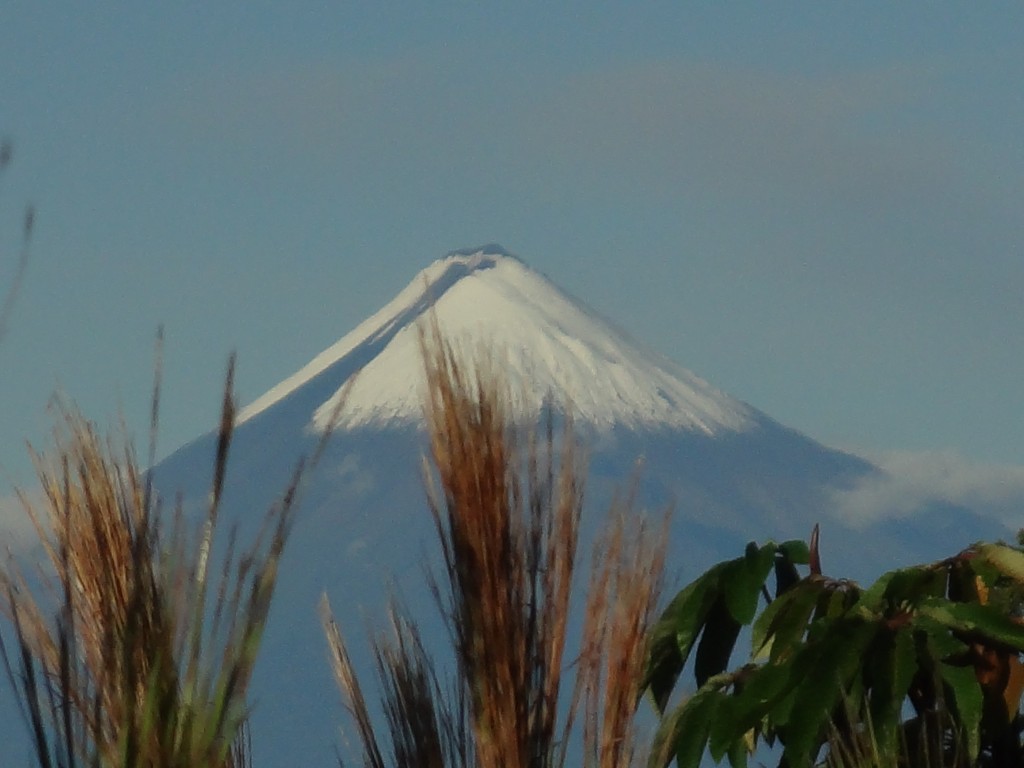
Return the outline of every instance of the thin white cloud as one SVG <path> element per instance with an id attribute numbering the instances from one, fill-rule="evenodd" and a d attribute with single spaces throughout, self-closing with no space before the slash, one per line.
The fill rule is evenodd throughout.
<path id="1" fill-rule="evenodd" d="M 970 461 L 954 452 L 893 452 L 870 457 L 882 471 L 880 475 L 864 479 L 853 488 L 835 492 L 834 501 L 839 515 L 846 519 L 866 524 L 886 519 L 909 517 L 934 504 L 953 504 L 1005 524 L 1013 531 L 1024 526 L 1024 466 L 983 464 Z"/>

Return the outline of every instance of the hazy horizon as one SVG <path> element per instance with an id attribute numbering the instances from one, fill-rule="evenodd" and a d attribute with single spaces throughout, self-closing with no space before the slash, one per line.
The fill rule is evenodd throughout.
<path id="1" fill-rule="evenodd" d="M 214 423 L 227 355 L 238 350 L 238 398 L 247 403 L 295 371 L 389 300 L 416 272 L 451 249 L 497 241 L 637 338 L 731 394 L 826 444 L 857 450 L 970 498 L 1016 497 L 1024 467 L 1024 359 L 1016 347 L 1024 327 L 1024 102 L 1020 90 L 1024 55 L 1017 39 L 1024 12 L 1017 4 L 904 6 L 877 2 L 846 9 L 804 4 L 729 3 L 535 6 L 358 3 L 325 10 L 315 4 L 256 4 L 241 12 L 195 3 L 163 8 L 13 2 L 0 29 L 0 134 L 14 141 L 14 161 L 0 182 L 0 290 L 12 279 L 24 204 L 38 208 L 31 263 L 0 352 L 0 499 L 32 476 L 23 441 L 45 446 L 52 419 L 46 404 L 59 388 L 102 425 L 116 422 L 120 410 L 133 432 L 146 434 L 155 329 L 167 329 L 162 456 Z"/>

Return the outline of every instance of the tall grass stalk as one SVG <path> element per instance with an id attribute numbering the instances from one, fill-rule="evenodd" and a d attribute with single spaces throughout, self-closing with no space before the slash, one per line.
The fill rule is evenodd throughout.
<path id="1" fill-rule="evenodd" d="M 976 762 L 972 760 L 958 731 L 952 724 L 947 713 L 935 711 L 905 722 L 900 730 L 898 747 L 896 751 L 882 749 L 877 742 L 874 721 L 868 706 L 859 714 L 844 696 L 843 728 L 834 723 L 829 726 L 827 752 L 822 763 L 823 768 L 969 768 L 973 765 L 1000 765 L 986 759 Z"/>
<path id="2" fill-rule="evenodd" d="M 659 527 L 652 528 L 647 522 L 630 514 L 631 504 L 613 506 L 609 522 L 595 545 L 582 634 L 583 644 L 576 681 L 584 712 L 583 739 L 586 765 L 602 768 L 620 768 L 648 758 L 646 752 L 636 751 L 643 745 L 635 732 L 633 715 L 639 698 L 647 654 L 647 631 L 656 617 L 657 601 L 661 591 L 667 536 L 667 515 Z"/>
<path id="3" fill-rule="evenodd" d="M 581 654 L 575 660 L 575 685 L 563 692 L 572 590 L 577 571 L 584 473 L 570 423 L 557 437 L 550 417 L 539 432 L 517 430 L 510 412 L 513 393 L 494 362 L 484 357 L 471 365 L 464 362 L 435 326 L 421 338 L 427 381 L 426 413 L 432 466 L 428 500 L 440 544 L 442 567 L 432 586 L 449 629 L 456 680 L 444 685 L 413 621 L 392 609 L 392 630 L 374 641 L 390 747 L 389 763 L 341 635 L 324 602 L 324 619 L 338 683 L 355 724 L 364 766 L 466 766 L 518 768 L 565 765 L 577 717 L 583 716 L 582 741 L 587 766 L 628 767 L 637 755 L 631 723 L 637 703 L 646 634 L 660 588 L 665 542 L 618 508 L 594 553 Z"/>
<path id="4" fill-rule="evenodd" d="M 292 520 L 299 470 L 280 502 L 268 513 L 263 531 L 249 550 L 239 555 L 233 531 L 221 569 L 212 576 L 210 564 L 234 419 L 230 369 L 224 397 L 212 490 L 205 517 L 195 527 L 187 520 L 180 504 L 165 521 L 129 441 L 102 440 L 95 428 L 71 408 L 63 407 L 53 452 L 35 455 L 42 502 L 21 496 L 49 562 L 50 572 L 28 573 L 12 558 L 0 570 L 0 608 L 13 623 L 15 645 L 2 648 L 6 668 L 34 737 L 39 766 L 95 766 L 99 768 L 241 768 L 250 762 L 246 696 L 274 589 L 278 565 Z"/>

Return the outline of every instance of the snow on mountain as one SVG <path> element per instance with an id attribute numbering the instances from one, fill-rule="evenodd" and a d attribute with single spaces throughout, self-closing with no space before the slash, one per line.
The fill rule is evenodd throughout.
<path id="1" fill-rule="evenodd" d="M 636 508 L 658 512 L 670 505 L 674 511 L 667 541 L 670 584 L 677 587 L 718 560 L 737 556 L 749 540 L 804 538 L 821 522 L 824 559 L 829 572 L 861 579 L 897 563 L 947 556 L 951 540 L 962 545 L 962 537 L 991 538 L 999 533 L 963 508 L 946 506 L 927 516 L 867 522 L 849 519 L 834 504 L 836 489 L 849 488 L 880 471 L 864 459 L 827 447 L 723 393 L 686 370 L 640 346 L 497 245 L 454 252 L 427 267 L 388 305 L 242 411 L 230 454 L 221 515 L 250 535 L 287 485 L 299 457 L 314 451 L 342 390 L 350 384 L 337 428 L 303 487 L 301 509 L 282 564 L 275 601 L 254 683 L 253 748 L 265 766 L 332 764 L 341 709 L 326 665 L 324 642 L 314 607 L 325 590 L 344 626 L 358 641 L 360 625 L 379 622 L 389 593 L 398 592 L 420 619 L 430 616 L 431 594 L 424 581 L 424 562 L 437 562 L 436 532 L 426 505 L 420 464 L 426 447 L 420 419 L 423 389 L 418 325 L 434 314 L 444 334 L 471 354 L 483 350 L 508 373 L 512 390 L 522 392 L 522 412 L 531 413 L 549 396 L 569 400 L 588 461 L 581 552 L 586 553 L 604 512 L 624 487 L 634 485 Z M 154 484 L 165 500 L 181 494 L 188 509 L 203 509 L 217 442 L 212 432 L 181 448 L 154 469 Z M 365 647 L 354 650 L 354 661 L 366 680 L 373 680 L 374 658 Z M 435 620 L 435 640 L 445 631 Z"/>
<path id="2" fill-rule="evenodd" d="M 432 314 L 447 337 L 470 354 L 485 351 L 498 360 L 519 400 L 520 417 L 536 411 L 551 393 L 568 399 L 579 422 L 600 427 L 656 425 L 694 430 L 707 434 L 748 429 L 757 421 L 753 410 L 665 358 L 644 349 L 498 245 L 453 252 L 424 269 L 392 302 L 239 413 L 242 424 L 321 379 L 341 382 L 323 402 L 312 402 L 312 424 L 318 431 L 327 427 L 344 391 L 345 403 L 335 428 L 419 423 L 425 387 L 419 350 L 419 324 Z M 350 375 L 358 372 L 350 387 L 345 386 Z"/>
<path id="3" fill-rule="evenodd" d="M 379 624 L 388 596 L 397 592 L 426 624 L 427 640 L 443 644 L 444 630 L 436 616 L 430 625 L 432 597 L 424 579 L 424 563 L 437 562 L 436 532 L 426 505 L 420 464 L 426 448 L 421 422 L 422 372 L 418 327 L 434 315 L 444 335 L 471 355 L 483 350 L 507 373 L 512 393 L 522 393 L 520 415 L 533 415 L 547 397 L 569 402 L 588 461 L 581 552 L 586 553 L 604 512 L 624 487 L 634 486 L 636 508 L 657 512 L 670 505 L 674 510 L 667 541 L 670 587 L 678 587 L 718 560 L 737 556 L 749 540 L 804 538 L 820 522 L 825 569 L 838 576 L 872 577 L 894 564 L 935 559 L 973 538 L 997 538 L 1007 531 L 959 506 L 938 504 L 925 515 L 853 520 L 835 505 L 836 492 L 881 474 L 869 461 L 825 446 L 725 394 L 669 360 L 648 351 L 497 245 L 454 252 L 430 265 L 381 310 L 240 412 L 229 459 L 220 516 L 238 526 L 242 540 L 249 540 L 286 487 L 299 458 L 314 451 L 347 385 L 347 400 L 324 451 L 302 486 L 301 507 L 282 562 L 275 600 L 253 682 L 252 746 L 262 766 L 333 765 L 342 710 L 330 674 L 315 606 L 325 590 L 351 640 L 355 667 L 372 688 L 374 661 L 367 647 L 358 645 L 361 625 Z M 206 507 L 217 440 L 211 431 L 179 449 L 153 469 L 154 488 L 164 500 L 182 498 L 187 514 Z M 0 742 L 13 738 L 0 717 Z M 226 537 L 214 541 L 221 552 Z"/>

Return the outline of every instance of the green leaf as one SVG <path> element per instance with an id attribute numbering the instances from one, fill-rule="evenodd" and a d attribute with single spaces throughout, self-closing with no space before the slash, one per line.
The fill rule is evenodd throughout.
<path id="1" fill-rule="evenodd" d="M 775 594 L 776 600 L 801 582 L 801 578 L 796 567 L 789 559 L 778 554 L 774 561 L 774 571 L 776 586 Z"/>
<path id="2" fill-rule="evenodd" d="M 694 673 L 698 687 L 702 686 L 709 678 L 722 672 L 726 669 L 739 634 L 741 626 L 727 607 L 725 598 L 720 596 L 714 603 L 708 614 L 706 623 L 697 650 L 695 658 Z"/>
<path id="3" fill-rule="evenodd" d="M 737 717 L 737 700 L 735 691 L 730 695 L 726 695 L 720 703 L 715 713 L 715 717 L 710 724 L 707 748 L 712 760 L 717 763 L 726 755 L 731 746 L 738 741 L 742 743 L 744 731 L 739 728 Z"/>
<path id="4" fill-rule="evenodd" d="M 749 624 L 754 618 L 761 593 L 768 575 L 774 563 L 776 548 L 776 544 L 768 544 L 759 548 L 751 542 L 748 546 L 744 557 L 730 562 L 722 575 L 721 588 L 725 596 L 726 605 L 733 618 L 742 625 Z"/>
<path id="5" fill-rule="evenodd" d="M 1018 582 L 1024 583 L 1024 553 L 1017 549 L 1003 544 L 989 543 L 977 545 L 975 549 L 978 558 L 991 564 L 1002 574 Z"/>
<path id="6" fill-rule="evenodd" d="M 949 632 L 949 628 L 924 613 L 919 613 L 914 622 L 914 627 L 919 633 L 923 633 L 927 640 L 925 647 L 933 663 L 937 664 L 941 661 L 959 656 L 967 650 L 967 644 Z"/>
<path id="7" fill-rule="evenodd" d="M 799 540 L 790 540 L 778 545 L 777 551 L 787 559 L 790 563 L 805 565 L 809 563 L 810 555 L 809 548 L 806 542 Z"/>
<path id="8" fill-rule="evenodd" d="M 728 750 L 728 758 L 731 768 L 746 768 L 747 765 L 748 747 L 743 741 L 738 741 Z"/>
<path id="9" fill-rule="evenodd" d="M 989 601 L 992 596 L 992 590 L 997 587 L 1001 579 L 1006 578 L 994 564 L 980 558 L 974 558 L 969 563 L 968 571 L 974 574 L 973 587 L 973 599 L 964 601 L 985 603 Z"/>
<path id="10" fill-rule="evenodd" d="M 946 593 L 946 568 L 937 568 L 933 566 L 920 566 L 895 571 L 885 591 L 885 596 L 891 605 L 897 605 L 907 603 L 915 604 L 926 598 L 944 598 Z"/>
<path id="11" fill-rule="evenodd" d="M 912 629 L 905 626 L 884 638 L 878 645 L 879 651 L 870 661 L 873 678 L 873 684 L 870 699 L 870 713 L 878 748 L 882 754 L 896 754 L 903 704 L 917 668 L 915 643 Z"/>
<path id="12" fill-rule="evenodd" d="M 656 623 L 652 631 L 650 650 L 642 688 L 650 691 L 656 708 L 659 714 L 663 713 L 669 697 L 685 665 L 693 646 L 705 623 L 708 615 L 718 596 L 720 578 L 728 563 L 720 563 L 709 570 L 677 594 Z"/>
<path id="13" fill-rule="evenodd" d="M 872 613 L 877 613 L 883 610 L 886 598 L 886 594 L 893 579 L 897 577 L 899 570 L 894 570 L 885 573 L 881 576 L 870 586 L 863 591 L 860 595 L 857 602 L 858 606 Z"/>
<path id="14" fill-rule="evenodd" d="M 752 655 L 758 659 L 767 649 L 773 663 L 792 651 L 794 647 L 802 638 L 825 585 L 825 581 L 818 579 L 805 579 L 771 603 L 758 618 L 752 629 Z"/>
<path id="15" fill-rule="evenodd" d="M 764 718 L 796 684 L 788 665 L 767 664 L 752 669 L 749 677 L 738 692 L 731 697 L 728 709 L 729 718 L 719 717 L 712 725 L 710 737 L 710 749 L 712 757 L 717 760 L 737 743 L 744 743 L 747 732 L 759 727 Z"/>
<path id="16" fill-rule="evenodd" d="M 822 626 L 829 626 L 849 612 L 852 607 L 860 603 L 863 594 L 854 584 L 847 582 L 826 581 L 825 586 L 819 599 L 818 605 L 815 611 L 814 620 L 825 619 Z"/>
<path id="17" fill-rule="evenodd" d="M 983 710 L 983 693 L 975 675 L 974 667 L 968 666 L 962 667 L 943 663 L 939 665 L 940 674 L 950 690 L 953 701 L 948 703 L 958 716 L 967 744 L 969 759 L 973 762 L 980 750 L 980 726 Z"/>
<path id="18" fill-rule="evenodd" d="M 933 599 L 923 602 L 919 609 L 922 615 L 933 619 L 944 626 L 957 631 L 979 633 L 984 639 L 1009 646 L 1019 651 L 1024 649 L 1024 627 L 1014 621 L 1001 610 L 993 606 L 974 603 L 956 603 L 941 599 Z"/>
<path id="19" fill-rule="evenodd" d="M 707 742 L 711 724 L 715 719 L 716 711 L 726 695 L 715 689 L 699 691 L 686 701 L 680 704 L 669 716 L 663 719 L 656 734 L 649 764 L 653 768 L 662 768 L 670 762 L 674 753 L 678 768 L 697 768 L 700 764 Z"/>
<path id="20" fill-rule="evenodd" d="M 806 665 L 806 673 L 795 692 L 791 711 L 787 713 L 787 726 L 785 756 L 790 765 L 806 765 L 816 757 L 824 738 L 825 725 L 832 715 L 844 692 L 853 690 L 853 677 L 863 674 L 863 653 L 876 635 L 879 625 L 852 619 L 834 622 L 816 648 L 810 664 Z"/>

